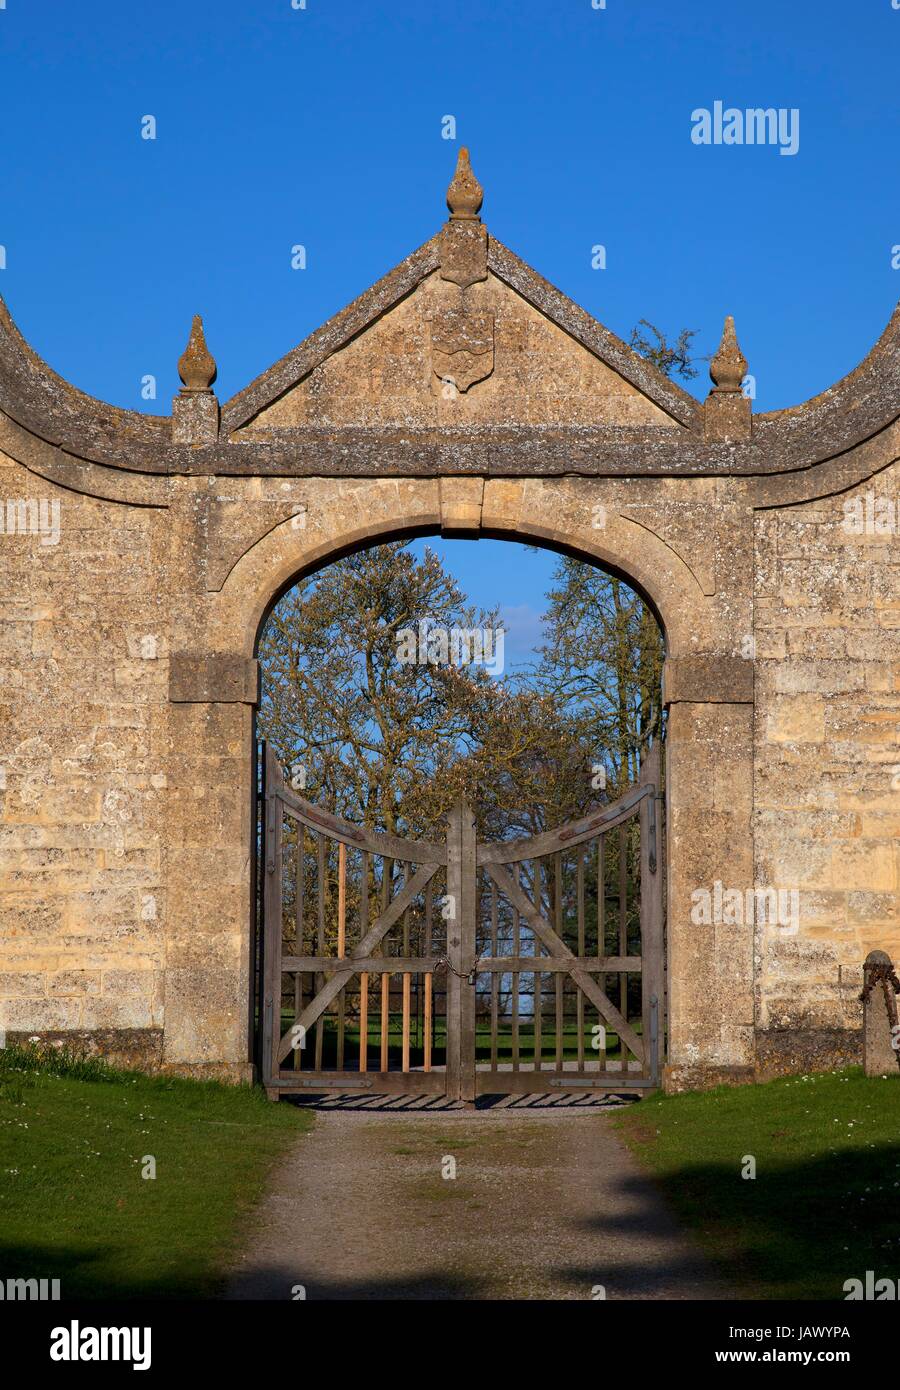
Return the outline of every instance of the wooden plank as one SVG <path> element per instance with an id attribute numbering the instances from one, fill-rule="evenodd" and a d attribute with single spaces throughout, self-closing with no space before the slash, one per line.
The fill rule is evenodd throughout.
<path id="1" fill-rule="evenodd" d="M 368 1064 L 368 972 L 362 972 L 360 978 L 359 1068 L 360 1073 L 366 1073 Z"/>
<path id="2" fill-rule="evenodd" d="M 656 1088 L 640 1072 L 619 1074 L 558 1072 L 545 1070 L 541 1072 L 520 1071 L 516 1073 L 479 1070 L 476 1074 L 476 1095 L 522 1094 L 563 1094 L 569 1089 L 573 1094 L 586 1095 L 643 1093 Z"/>
<path id="3" fill-rule="evenodd" d="M 539 937 L 552 956 L 569 960 L 569 973 L 575 982 L 601 1014 L 633 1051 L 638 1060 L 644 1060 L 641 1040 L 610 1000 L 599 988 L 578 960 L 567 948 L 524 892 L 506 866 L 497 864 L 486 866 L 489 873 Z"/>
<path id="4" fill-rule="evenodd" d="M 430 1072 L 432 1065 L 432 1052 L 433 1002 L 432 998 L 433 988 L 433 974 L 429 971 L 424 973 L 424 1019 L 423 1042 L 423 1067 L 425 1072 Z"/>
<path id="5" fill-rule="evenodd" d="M 641 799 L 650 793 L 646 787 L 635 785 L 621 797 L 598 813 L 592 813 L 587 817 L 556 830 L 546 832 L 527 839 L 489 843 L 478 842 L 478 863 L 484 866 L 491 864 L 505 864 L 543 857 L 563 848 L 570 848 L 593 838 L 600 832 L 609 830 L 634 816 Z"/>
<path id="6" fill-rule="evenodd" d="M 618 838 L 619 866 L 618 881 L 619 894 L 618 909 L 618 942 L 620 955 L 627 955 L 627 904 L 628 882 L 627 843 L 627 829 L 624 825 L 619 827 Z M 622 1014 L 627 1017 L 628 1004 L 627 997 L 627 978 L 619 976 L 619 1007 Z"/>
<path id="7" fill-rule="evenodd" d="M 473 1101 L 475 1096 L 476 1028 L 476 982 L 475 969 L 477 958 L 477 868 L 475 818 L 471 807 L 464 800 L 461 812 L 461 864 L 462 884 L 460 922 L 460 947 L 461 967 L 464 977 L 461 981 L 459 1027 L 461 1032 L 460 1047 L 460 1100 Z"/>
<path id="8" fill-rule="evenodd" d="M 424 944 L 426 951 L 430 953 L 434 950 L 433 935 L 433 893 L 429 890 L 425 895 L 425 920 L 424 931 L 425 939 Z"/>
<path id="9" fill-rule="evenodd" d="M 303 952 L 304 938 L 304 893 L 305 889 L 304 871 L 305 830 L 303 824 L 297 823 L 296 830 L 295 887 L 295 949 L 299 952 Z"/>
<path id="10" fill-rule="evenodd" d="M 342 959 L 346 954 L 346 845 L 342 842 L 338 843 L 338 910 L 337 933 L 337 956 Z M 344 1056 L 346 1009 L 346 986 L 338 995 L 337 1042 L 336 1066 L 339 1071 L 344 1070 Z"/>
<path id="11" fill-rule="evenodd" d="M 656 743 L 641 768 L 641 778 L 654 790 L 654 796 L 643 803 L 640 823 L 641 843 L 641 891 L 640 902 L 641 946 L 644 968 L 642 979 L 642 1017 L 649 1055 L 645 1060 L 645 1069 L 650 1080 L 658 1081 L 663 1063 L 665 1038 L 665 979 L 662 845 L 661 825 L 662 803 L 658 796 L 661 773 L 659 744 Z M 658 1029 L 655 1046 L 651 1046 L 651 1010 L 654 997 L 656 1001 Z"/>
<path id="12" fill-rule="evenodd" d="M 390 976 L 385 973 L 381 975 L 380 1042 L 380 1073 L 387 1073 L 389 1064 L 389 992 Z"/>
<path id="13" fill-rule="evenodd" d="M 513 970 L 512 1023 L 512 1065 L 514 1073 L 519 1067 L 520 1032 L 519 1009 L 519 993 L 520 983 L 518 969 L 515 963 L 511 966 Z M 519 958 L 520 944 L 520 917 L 517 909 L 513 906 L 513 940 L 514 962 Z"/>
<path id="14" fill-rule="evenodd" d="M 443 1094 L 445 1090 L 444 1072 L 435 1069 L 429 1073 L 414 1070 L 406 1074 L 396 1071 L 383 1073 L 371 1071 L 361 1078 L 356 1072 L 340 1074 L 332 1071 L 306 1072 L 299 1074 L 283 1070 L 271 1084 L 282 1095 L 291 1094 L 306 1095 L 331 1092 L 373 1097 L 380 1094 L 391 1095 Z"/>
<path id="15" fill-rule="evenodd" d="M 338 912 L 337 935 L 337 954 L 340 959 L 346 955 L 346 846 L 341 842 L 338 846 Z"/>
<path id="16" fill-rule="evenodd" d="M 294 976 L 294 1013 L 295 1025 L 302 1013 L 303 989 L 303 972 L 297 971 Z M 303 1048 L 294 1048 L 294 1070 L 301 1070 L 302 1064 Z"/>
<path id="17" fill-rule="evenodd" d="M 498 972 L 502 974 L 517 970 L 529 972 L 535 969 L 539 963 L 543 973 L 570 973 L 571 966 L 569 957 L 523 956 L 510 955 L 493 957 L 485 956 L 478 958 L 478 973 Z M 640 974 L 642 969 L 642 958 L 610 956 L 597 959 L 590 957 L 576 957 L 579 968 L 590 975 L 603 971 L 610 972 L 624 971 Z M 321 963 L 317 957 L 306 958 L 284 957 L 285 968 L 310 968 Z M 391 964 L 395 970 L 406 969 L 406 964 L 399 961 Z M 333 960 L 325 959 L 325 965 L 334 964 Z M 411 959 L 410 964 L 413 968 L 419 963 Z M 419 968 L 426 969 L 424 963 Z"/>
<path id="18" fill-rule="evenodd" d="M 499 1013 L 499 994 L 500 972 L 493 972 L 491 979 L 491 1009 L 490 1040 L 490 1057 L 492 1067 L 497 1065 Z M 491 881 L 491 947 L 493 956 L 496 957 L 498 952 L 498 897 L 496 884 Z"/>
<path id="19" fill-rule="evenodd" d="M 555 1050 L 554 1054 L 556 1067 L 561 1069 L 563 1058 L 563 975 L 557 972 L 555 979 Z M 558 937 L 563 940 L 563 892 L 562 859 L 561 853 L 557 851 L 554 862 L 555 874 L 555 924 Z"/>
<path id="20" fill-rule="evenodd" d="M 402 1062 L 401 1069 L 404 1073 L 408 1073 L 410 1069 L 410 994 L 411 976 L 407 972 L 402 978 Z"/>
<path id="21" fill-rule="evenodd" d="M 374 974 L 384 970 L 387 961 L 390 965 L 389 974 L 411 973 L 416 974 L 436 970 L 443 957 L 439 956 L 411 956 L 407 958 L 370 955 L 365 957 L 358 957 L 353 953 L 344 959 L 348 962 L 352 959 L 355 972 L 366 970 Z M 302 970 L 306 972 L 323 971 L 328 974 L 340 968 L 338 956 L 300 956 L 284 955 L 282 964 L 285 971 Z M 505 958 L 500 958 L 501 965 Z M 596 968 L 592 961 L 591 968 Z"/>
<path id="22" fill-rule="evenodd" d="M 577 953 L 580 958 L 585 957 L 585 873 L 584 852 L 580 846 L 577 851 L 576 884 L 577 940 Z M 576 1012 L 577 1058 L 578 1065 L 582 1066 L 584 1062 L 584 997 L 581 991 L 576 990 Z"/>
<path id="23" fill-rule="evenodd" d="M 269 785 L 266 802 L 265 844 L 263 988 L 263 1014 L 262 1081 L 267 1086 L 277 1072 L 276 1041 L 280 1034 L 282 971 L 281 963 L 283 921 L 282 851 L 283 839 L 283 814 L 276 790 L 283 776 L 271 750 L 267 750 Z"/>
<path id="24" fill-rule="evenodd" d="M 408 840 L 383 832 L 375 832 L 368 828 L 353 824 L 305 800 L 285 782 L 282 772 L 278 793 L 287 812 L 295 819 L 302 820 L 314 833 L 324 833 L 329 839 L 387 857 L 405 857 L 418 864 L 432 863 L 436 865 L 445 863 L 445 847 L 441 842 Z"/>
<path id="25" fill-rule="evenodd" d="M 400 917 L 409 903 L 419 894 L 437 871 L 437 864 L 422 865 L 385 911 L 380 914 L 365 936 L 346 959 L 346 965 L 338 968 L 327 982 L 318 989 L 315 997 L 306 1008 L 300 1022 L 308 1029 L 320 1016 L 345 985 L 360 968 L 356 961 L 368 958 L 372 950 L 383 938 Z M 287 1034 L 288 1046 L 282 1039 L 279 1061 L 289 1049 L 289 1034 Z"/>
<path id="26" fill-rule="evenodd" d="M 606 947 L 606 924 L 605 917 L 606 895 L 606 879 L 605 836 L 601 835 L 598 839 L 597 846 L 597 954 L 599 959 L 604 958 Z M 601 973 L 598 982 L 601 989 L 607 993 L 607 985 L 605 973 Z"/>
<path id="27" fill-rule="evenodd" d="M 325 836 L 320 832 L 317 837 L 317 949 L 320 955 L 325 953 L 325 918 L 327 847 Z M 320 1070 L 322 1066 L 324 1035 L 324 1022 L 317 1016 L 315 1030 L 315 1069 Z M 324 983 L 324 976 L 320 974 L 316 977 L 315 988 L 318 994 Z M 308 1028 L 313 1019 L 301 1020 Z"/>
<path id="28" fill-rule="evenodd" d="M 543 974 L 537 968 L 533 974 L 533 1060 L 536 1070 L 541 1071 L 543 1063 L 542 1017 Z M 536 904 L 542 904 L 542 877 L 540 860 L 535 858 L 533 868 L 533 897 Z"/>
<path id="29" fill-rule="evenodd" d="M 461 1043 L 460 1030 L 461 1008 L 461 983 L 460 976 L 462 964 L 461 937 L 459 922 L 462 898 L 462 802 L 457 802 L 447 814 L 447 901 L 446 908 L 447 940 L 446 1015 L 445 1019 L 446 1073 L 447 1096 L 450 1100 L 459 1100 L 461 1093 Z"/>

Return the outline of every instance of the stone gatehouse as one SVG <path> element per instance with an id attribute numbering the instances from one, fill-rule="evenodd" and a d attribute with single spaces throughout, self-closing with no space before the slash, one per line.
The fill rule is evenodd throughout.
<path id="1" fill-rule="evenodd" d="M 106 406 L 56 377 L 0 310 L 0 1024 L 8 1036 L 82 1037 L 119 1059 L 201 1073 L 248 1076 L 253 726 L 259 686 L 256 640 L 273 601 L 300 576 L 354 549 L 394 537 L 434 534 L 520 539 L 561 549 L 619 572 L 652 603 L 666 638 L 668 1084 L 674 1087 L 826 1066 L 860 1057 L 862 961 L 871 948 L 900 949 L 900 317 L 851 375 L 797 408 L 755 415 L 741 388 L 746 369 L 730 319 L 711 370 L 714 387 L 701 405 L 492 238 L 480 218 L 481 192 L 463 152 L 448 196 L 451 218 L 424 246 L 230 401 L 220 405 L 199 319 L 178 368 L 184 385 L 166 419 Z M 773 924 L 733 908 L 754 887 L 796 896 L 797 919 Z"/>

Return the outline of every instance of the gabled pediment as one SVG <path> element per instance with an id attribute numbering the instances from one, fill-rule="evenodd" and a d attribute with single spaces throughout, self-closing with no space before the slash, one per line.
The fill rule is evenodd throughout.
<path id="1" fill-rule="evenodd" d="M 345 310 L 222 407 L 223 434 L 248 440 L 297 428 L 375 426 L 420 429 L 451 426 L 589 426 L 693 428 L 699 409 L 697 402 L 492 237 L 473 216 L 448 226 Z"/>
<path id="2" fill-rule="evenodd" d="M 0 452 L 53 482 L 98 496 L 139 496 L 143 505 L 162 505 L 168 476 L 447 476 L 548 477 L 574 473 L 598 477 L 768 477 L 797 474 L 778 494 L 797 500 L 868 475 L 869 462 L 845 463 L 851 450 L 886 433 L 900 418 L 900 305 L 876 345 L 854 371 L 802 405 L 757 415 L 742 390 L 747 364 L 729 316 L 719 349 L 709 361 L 713 388 L 700 404 L 492 237 L 480 221 L 481 192 L 463 152 L 448 197 L 451 217 L 437 235 L 220 409 L 213 387 L 216 369 L 198 317 L 178 366 L 182 383 L 168 418 L 117 408 L 88 396 L 55 373 L 21 337 L 0 298 Z"/>

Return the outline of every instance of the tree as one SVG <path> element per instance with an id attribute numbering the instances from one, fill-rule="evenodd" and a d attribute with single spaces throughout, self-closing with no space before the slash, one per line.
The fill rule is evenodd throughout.
<path id="1" fill-rule="evenodd" d="M 592 765 L 603 764 L 611 799 L 638 777 L 643 749 L 661 732 L 660 684 L 664 652 L 662 634 L 648 605 L 621 580 L 570 557 L 563 557 L 555 572 L 545 624 L 547 639 L 533 677 L 542 692 L 578 723 L 584 744 L 590 749 Z"/>
<path id="2" fill-rule="evenodd" d="M 420 835 L 450 802 L 450 768 L 473 744 L 480 705 L 491 698 L 490 677 L 484 667 L 443 665 L 399 659 L 405 633 L 419 635 L 421 623 L 450 630 L 497 628 L 497 615 L 472 608 L 432 551 L 419 563 L 404 542 L 394 542 L 349 556 L 297 585 L 275 606 L 259 648 L 266 679 L 259 728 L 271 741 L 285 767 L 300 768 L 304 794 L 347 819 L 393 833 Z"/>
<path id="3" fill-rule="evenodd" d="M 696 330 L 683 329 L 674 343 L 670 344 L 665 335 L 654 325 L 642 317 L 632 331 L 629 345 L 643 357 L 650 361 L 665 375 L 670 378 L 677 374 L 685 379 L 694 379 L 698 374 L 691 352 L 692 341 L 696 334 Z"/>

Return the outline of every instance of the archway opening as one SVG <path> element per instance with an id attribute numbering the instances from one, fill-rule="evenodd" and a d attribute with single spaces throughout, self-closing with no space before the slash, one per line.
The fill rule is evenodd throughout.
<path id="1" fill-rule="evenodd" d="M 263 678 L 257 730 L 299 802 L 345 827 L 345 842 L 327 840 L 314 819 L 287 824 L 281 849 L 290 865 L 279 888 L 285 957 L 296 964 L 294 1000 L 281 993 L 278 1035 L 303 1014 L 305 992 L 320 990 L 325 971 L 299 968 L 332 954 L 339 960 L 410 883 L 412 859 L 397 844 L 438 844 L 456 806 L 471 807 L 473 845 L 535 843 L 617 805 L 637 783 L 650 750 L 659 748 L 664 728 L 661 700 L 663 633 L 650 604 L 624 579 L 574 555 L 509 540 L 403 537 L 348 551 L 281 590 L 259 632 L 258 652 Z M 521 901 L 503 901 L 495 883 L 479 880 L 475 908 L 478 956 L 509 957 L 510 969 L 495 968 L 473 989 L 474 1056 L 515 1070 L 581 1064 L 602 1033 L 604 1065 L 631 1066 L 623 1034 L 629 1019 L 642 1029 L 643 982 L 621 962 L 639 960 L 641 929 L 641 834 L 637 816 L 590 850 L 556 848 L 516 862 L 516 877 L 527 879 L 531 902 L 570 952 L 612 962 L 601 981 L 614 997 L 622 1027 L 611 1035 L 600 1013 L 592 1023 L 576 982 L 555 965 L 523 972 L 514 965 L 548 955 Z M 316 1076 L 331 1067 L 346 1077 L 347 1057 L 380 1070 L 448 1066 L 451 979 L 437 988 L 431 971 L 370 965 L 317 1019 L 306 1057 Z M 406 962 L 439 960 L 440 911 L 452 896 L 449 869 L 436 875 L 429 900 L 405 908 L 379 949 Z M 392 852 L 355 847 L 347 827 L 357 827 Z M 368 996 L 370 974 L 381 976 L 374 1021 Z"/>

